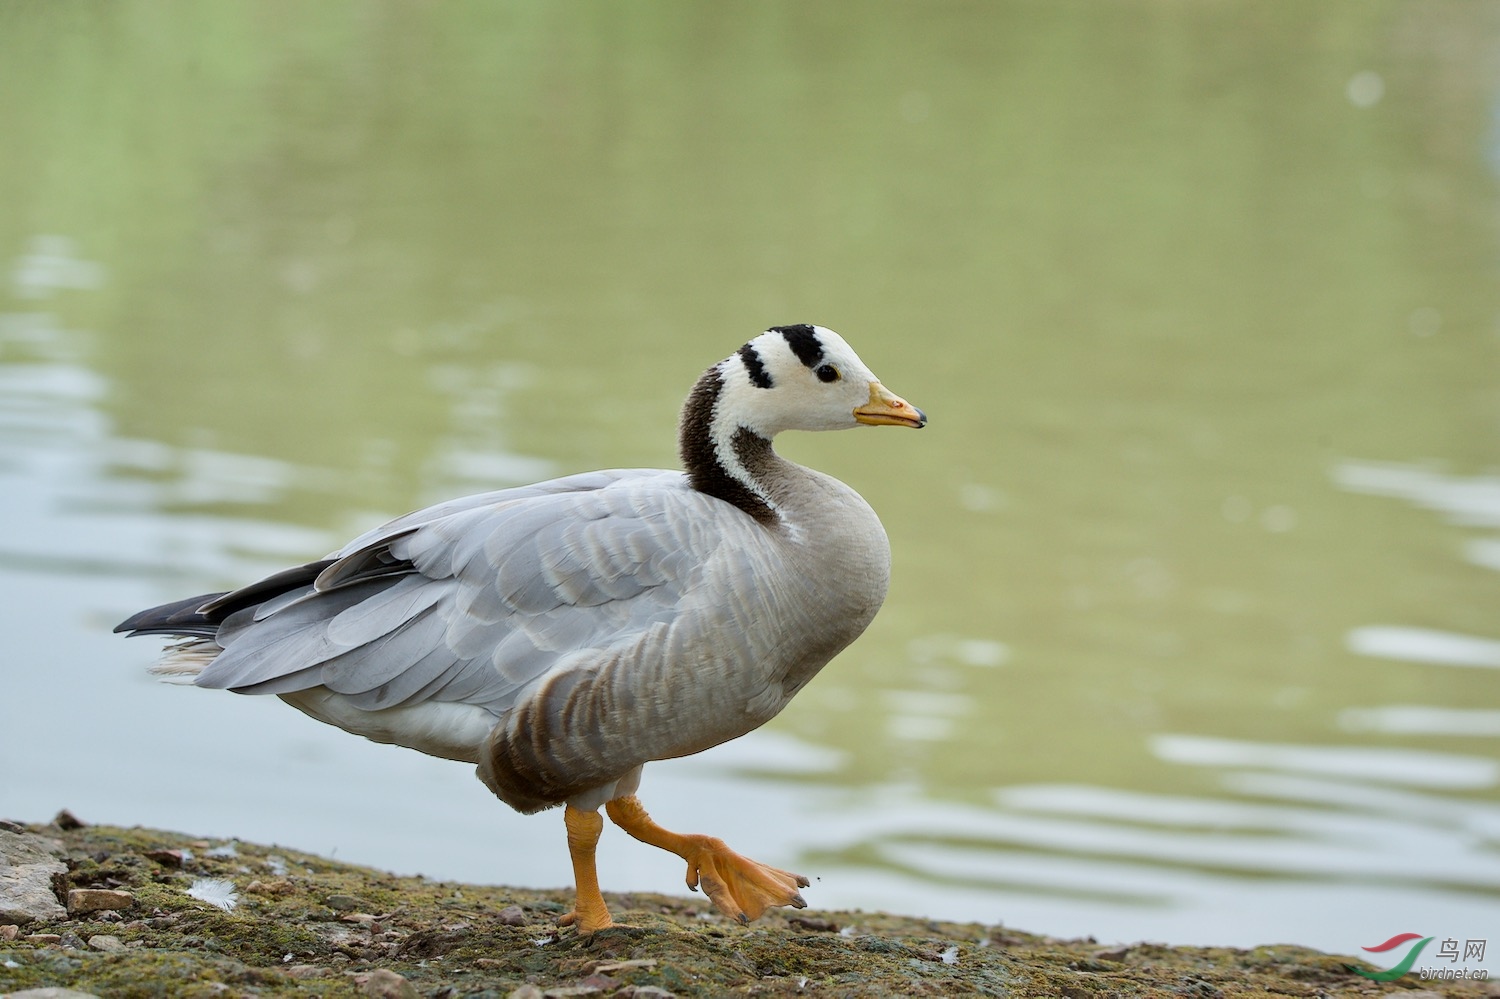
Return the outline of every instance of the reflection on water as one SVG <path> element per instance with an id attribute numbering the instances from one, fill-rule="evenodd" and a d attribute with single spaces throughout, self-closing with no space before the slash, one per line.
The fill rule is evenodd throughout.
<path id="1" fill-rule="evenodd" d="M 1449 708 L 1409 705 L 1395 705 L 1381 708 L 1351 708 L 1341 711 L 1338 717 L 1340 727 L 1350 732 L 1370 731 L 1396 735 L 1463 736 L 1500 736 L 1500 710 Z"/>
<path id="2" fill-rule="evenodd" d="M 21 299 L 46 299 L 65 289 L 96 289 L 103 283 L 104 271 L 99 264 L 77 258 L 73 241 L 64 236 L 42 235 L 34 238 L 28 250 L 16 260 L 11 276 L 15 295 Z"/>
<path id="3" fill-rule="evenodd" d="M 1473 938 L 1500 900 L 1499 626 L 1500 482 L 1496 475 L 1492 189 L 1486 60 L 1494 27 L 1467 7 L 1161 9 L 1148 5 L 891 6 L 851 34 L 832 8 L 641 8 L 623 34 L 606 8 L 375 8 L 356 26 L 307 7 L 297 31 L 222 7 L 233 56 L 173 69 L 151 38 L 198 45 L 142 5 L 120 4 L 121 21 L 63 28 L 39 14 L 0 34 L 0 73 L 54 74 L 0 111 L 16 154 L 0 160 L 0 229 L 0 607 L 10 645 L 0 710 L 0 811 L 35 821 L 66 805 L 91 818 L 269 840 L 431 876 L 562 885 L 571 878 L 556 816 L 519 818 L 491 801 L 466 768 L 349 738 L 272 701 L 161 687 L 144 674 L 154 648 L 107 634 L 128 611 L 314 558 L 386 517 L 448 497 L 592 467 L 671 464 L 679 397 L 701 369 L 765 324 L 809 319 L 841 328 L 885 379 L 934 416 L 923 435 L 815 435 L 784 448 L 860 488 L 885 520 L 896 558 L 892 594 L 876 625 L 766 730 L 698 757 L 649 767 L 643 792 L 664 823 L 724 835 L 750 854 L 815 874 L 814 905 L 892 908 L 1065 934 L 1239 944 L 1289 940 L 1344 951 L 1409 928 Z M 600 859 L 610 889 L 672 888 L 677 861 L 608 835 Z M 92 117 L 118 89 L 130 121 Z M 63 37 L 94 58 L 55 59 Z"/>
<path id="4" fill-rule="evenodd" d="M 1367 626 L 1352 630 L 1346 638 L 1349 650 L 1362 655 L 1397 660 L 1455 666 L 1500 668 L 1500 641 L 1422 628 L 1390 626 Z"/>
<path id="5" fill-rule="evenodd" d="M 1168 735 L 1153 738 L 1153 751 L 1162 759 L 1176 763 L 1221 768 L 1257 768 L 1451 790 L 1483 789 L 1496 785 L 1500 764 L 1493 760 L 1416 750 L 1378 747 L 1293 746 Z"/>
<path id="6" fill-rule="evenodd" d="M 1341 487 L 1355 492 L 1400 498 L 1444 515 L 1454 524 L 1478 527 L 1500 527 L 1500 475 L 1453 475 L 1432 468 L 1414 465 L 1343 461 L 1334 468 L 1334 479 Z"/>

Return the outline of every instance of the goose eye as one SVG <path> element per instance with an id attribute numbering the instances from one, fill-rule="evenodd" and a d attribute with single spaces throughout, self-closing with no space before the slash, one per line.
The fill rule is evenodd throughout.
<path id="1" fill-rule="evenodd" d="M 829 383 L 836 381 L 840 378 L 839 370 L 830 364 L 824 364 L 815 369 L 815 374 L 822 382 Z"/>

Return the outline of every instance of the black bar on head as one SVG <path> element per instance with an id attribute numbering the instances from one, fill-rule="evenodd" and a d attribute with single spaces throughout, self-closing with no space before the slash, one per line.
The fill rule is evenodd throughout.
<path id="1" fill-rule="evenodd" d="M 792 351 L 805 366 L 813 369 L 823 358 L 823 344 L 810 324 L 797 324 L 773 328 L 768 331 L 782 333 Z"/>

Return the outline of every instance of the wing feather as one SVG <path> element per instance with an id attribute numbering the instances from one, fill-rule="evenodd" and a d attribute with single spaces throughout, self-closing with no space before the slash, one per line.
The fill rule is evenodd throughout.
<path id="1" fill-rule="evenodd" d="M 199 675 L 198 684 L 261 693 L 290 693 L 322 685 L 363 711 L 431 701 L 456 701 L 482 707 L 498 716 L 540 678 L 561 673 L 672 621 L 701 567 L 723 540 L 723 525 L 702 524 L 738 512 L 687 487 L 683 475 L 652 470 L 626 470 L 582 475 L 453 501 L 394 520 L 337 551 L 312 585 L 232 615 L 219 634 L 225 651 Z"/>
<path id="2" fill-rule="evenodd" d="M 445 597 L 445 588 L 415 574 L 407 574 L 388 587 L 354 604 L 327 621 L 327 637 L 337 644 L 352 649 L 375 642 L 424 615 Z"/>
<path id="3" fill-rule="evenodd" d="M 349 587 L 326 594 L 322 600 L 303 599 L 260 621 L 253 620 L 253 608 L 235 612 L 221 626 L 217 639 L 226 648 L 194 679 L 195 685 L 217 689 L 238 689 L 311 667 L 347 650 L 328 637 L 328 621 L 372 593 L 365 587 Z"/>

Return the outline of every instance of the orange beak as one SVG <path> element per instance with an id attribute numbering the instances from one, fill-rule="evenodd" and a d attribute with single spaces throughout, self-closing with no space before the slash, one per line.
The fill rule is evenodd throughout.
<path id="1" fill-rule="evenodd" d="M 920 428 L 926 425 L 926 418 L 924 413 L 887 389 L 877 381 L 871 381 L 869 402 L 853 409 L 853 415 L 859 423 L 871 425 L 887 425 Z"/>

